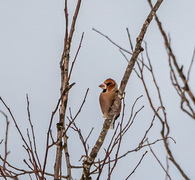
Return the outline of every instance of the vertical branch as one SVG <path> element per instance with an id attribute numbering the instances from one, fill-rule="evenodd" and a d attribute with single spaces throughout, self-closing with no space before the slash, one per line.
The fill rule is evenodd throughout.
<path id="1" fill-rule="evenodd" d="M 78 0 L 78 1 L 75 11 L 73 18 L 71 27 L 69 35 L 70 43 L 71 43 L 72 38 L 75 28 L 75 26 L 76 22 L 80 7 L 81 3 L 81 0 Z"/>
<path id="2" fill-rule="evenodd" d="M 127 33 L 130 45 L 131 50 L 133 51 L 133 42 L 132 44 L 130 33 L 128 28 L 126 28 Z"/>
<path id="3" fill-rule="evenodd" d="M 65 18 L 66 24 L 65 29 L 66 27 L 65 32 L 65 36 L 64 49 L 64 53 L 65 51 L 66 44 L 68 37 L 68 11 L 67 4 L 67 0 L 65 0 L 65 10 L 64 8 Z"/>
<path id="4" fill-rule="evenodd" d="M 81 38 L 78 49 L 77 50 L 76 54 L 72 63 L 69 74 L 68 79 L 69 81 L 73 70 L 74 65 L 80 50 L 81 46 L 84 36 L 84 32 L 83 31 Z"/>
<path id="5" fill-rule="evenodd" d="M 6 126 L 5 141 L 5 147 L 4 152 L 5 150 L 4 154 L 5 152 L 3 165 L 3 170 L 5 170 L 5 168 L 7 156 L 9 153 L 7 150 L 7 146 L 8 134 L 9 123 L 7 115 L 2 111 L 0 109 L 0 113 L 2 113 L 6 120 Z"/>
<path id="6" fill-rule="evenodd" d="M 68 140 L 67 142 L 68 137 L 64 134 L 65 130 L 65 115 L 67 107 L 67 103 L 69 90 L 69 77 L 68 75 L 69 69 L 70 51 L 71 43 L 75 27 L 76 22 L 80 7 L 81 3 L 81 0 L 78 0 L 77 4 L 73 18 L 69 34 L 68 31 L 68 24 L 69 26 L 68 17 L 68 7 L 67 0 L 65 0 L 65 10 L 64 8 L 65 14 L 66 25 L 65 30 L 65 36 L 64 49 L 62 55 L 61 62 L 60 60 L 61 78 L 61 93 L 62 99 L 61 97 L 60 112 L 60 117 L 59 122 L 57 125 L 57 147 L 55 164 L 54 169 L 54 179 L 61 179 L 61 172 L 62 154 L 63 148 L 65 151 L 65 156 L 67 168 L 67 179 L 69 180 L 72 178 L 71 175 L 71 168 L 69 155 L 68 150 Z M 64 144 L 63 146 L 63 142 L 64 140 Z"/>
<path id="7" fill-rule="evenodd" d="M 56 107 L 52 113 L 48 129 L 47 133 L 46 148 L 45 156 L 44 161 L 42 175 L 42 179 L 44 176 L 45 170 L 47 161 L 48 153 L 49 149 L 52 145 L 49 145 L 49 139 L 51 132 L 51 128 L 53 121 L 54 116 L 56 113 L 58 109 L 59 105 L 61 101 L 62 96 L 61 95 L 60 99 L 59 99 L 57 104 Z M 70 84 L 70 88 L 74 85 L 73 83 L 71 86 Z M 54 141 L 53 145 L 54 143 L 55 143 Z"/>
<path id="8" fill-rule="evenodd" d="M 188 71 L 187 76 L 187 83 L 189 80 L 191 70 L 195 57 L 195 47 L 194 49 L 191 61 Z"/>
<path id="9" fill-rule="evenodd" d="M 29 103 L 28 94 L 26 95 L 27 103 L 27 107 L 28 119 L 31 127 L 31 131 L 33 138 L 33 144 L 34 148 L 35 156 L 38 162 L 39 166 L 40 170 L 41 168 L 41 164 L 39 160 L 39 158 L 37 152 L 36 143 L 34 129 L 31 119 L 30 114 L 30 110 Z"/>

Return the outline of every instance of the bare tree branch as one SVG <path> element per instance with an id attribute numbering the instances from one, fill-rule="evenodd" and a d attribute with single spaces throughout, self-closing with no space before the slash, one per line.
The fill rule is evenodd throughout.
<path id="1" fill-rule="evenodd" d="M 174 54 L 170 44 L 169 39 L 167 36 L 157 15 L 155 15 L 155 19 L 156 21 L 163 38 L 164 38 L 165 47 L 166 47 L 168 55 L 171 58 L 168 60 L 172 60 L 172 62 L 176 70 L 179 75 L 179 76 L 183 83 L 183 88 L 182 88 L 184 92 L 182 92 L 180 96 L 181 98 L 181 109 L 186 112 L 188 110 L 184 110 L 183 105 L 183 101 L 185 101 L 190 109 L 192 113 L 191 116 L 194 120 L 195 118 L 195 113 L 193 109 L 189 103 L 189 100 L 182 94 L 185 94 L 185 91 L 188 94 L 194 106 L 195 104 L 195 97 L 190 88 L 188 83 L 189 75 L 188 76 L 187 74 L 187 79 L 183 71 L 183 66 L 180 67 Z M 188 74 L 190 73 L 190 72 L 194 57 L 194 53 L 193 55 L 190 67 L 188 71 Z M 149 3 L 151 8 L 153 8 L 151 1 L 152 0 L 148 0 Z M 175 71 L 171 68 L 173 67 L 170 67 L 172 72 Z M 181 85 L 177 84 L 176 83 L 177 87 Z M 175 86 L 174 82 L 173 85 L 174 86 Z M 187 113 L 188 115 L 191 113 Z M 176 79 L 176 76 L 175 77 Z"/>
<path id="2" fill-rule="evenodd" d="M 128 36 L 129 41 L 131 50 L 133 53 L 133 48 L 134 50 L 131 38 L 130 33 L 128 28 L 126 28 L 126 29 Z"/>
<path id="3" fill-rule="evenodd" d="M 42 169 L 40 161 L 38 155 L 36 145 L 36 141 L 35 137 L 34 128 L 31 120 L 30 111 L 30 107 L 29 106 L 30 102 L 29 104 L 28 94 L 26 95 L 27 103 L 27 108 L 28 118 L 31 128 L 31 130 L 33 138 L 33 142 L 34 150 L 37 162 L 38 162 L 40 170 L 41 169 Z"/>
<path id="4" fill-rule="evenodd" d="M 8 118 L 7 116 L 4 112 L 0 110 L 0 114 L 1 112 L 5 118 L 6 122 L 6 127 L 5 138 L 4 142 L 5 141 L 4 145 L 5 144 L 4 148 L 5 146 L 4 153 L 4 158 L 3 167 L 1 168 L 5 169 L 6 161 L 7 157 L 9 153 L 7 148 L 8 134 L 9 125 L 10 121 L 9 123 Z"/>
<path id="5" fill-rule="evenodd" d="M 123 48 L 117 44 L 106 35 L 105 35 L 99 31 L 94 28 L 91 29 L 103 36 L 113 44 L 117 47 L 120 49 L 118 50 L 121 50 L 127 53 L 132 55 L 133 54 L 129 51 Z"/>
<path id="6" fill-rule="evenodd" d="M 136 170 L 141 163 L 144 157 L 147 153 L 149 151 L 145 151 L 145 152 L 142 156 L 140 160 L 134 169 L 125 180 L 129 179 L 130 177 Z"/>
<path id="7" fill-rule="evenodd" d="M 158 162 L 166 174 L 169 179 L 171 180 L 171 178 L 167 171 L 162 164 L 154 152 L 149 144 L 149 143 L 148 139 L 147 142 L 149 146 L 150 150 L 155 158 Z"/>
<path id="8" fill-rule="evenodd" d="M 158 0 L 155 5 L 154 7 L 149 14 L 143 25 L 140 33 L 137 39 L 137 41 L 134 52 L 123 76 L 119 90 L 119 98 L 115 100 L 115 101 L 108 115 L 108 118 L 106 119 L 101 132 L 89 156 L 83 163 L 83 169 L 82 178 L 80 179 L 86 180 L 91 179 L 90 174 L 90 169 L 103 143 L 106 136 L 112 120 L 116 111 L 118 110 L 119 106 L 119 102 L 122 97 L 123 97 L 124 91 L 132 71 L 135 63 L 138 57 L 138 56 L 143 49 L 141 46 L 143 39 L 149 25 L 152 20 L 153 17 L 163 1 L 164 0 Z"/>
<path id="9" fill-rule="evenodd" d="M 62 55 L 61 62 L 60 60 L 61 76 L 61 94 L 62 96 L 60 108 L 60 119 L 58 124 L 57 125 L 57 144 L 56 159 L 54 169 L 54 179 L 58 179 L 61 178 L 61 173 L 62 153 L 63 148 L 65 152 L 65 153 L 67 169 L 67 180 L 71 180 L 72 177 L 71 172 L 71 168 L 69 155 L 68 150 L 68 137 L 65 135 L 63 136 L 65 129 L 65 113 L 66 113 L 68 97 L 69 89 L 68 89 L 70 77 L 72 72 L 72 69 L 76 60 L 80 47 L 78 49 L 74 60 L 72 66 L 70 73 L 69 75 L 68 73 L 69 69 L 70 51 L 71 43 L 74 31 L 77 18 L 80 9 L 81 1 L 82 0 L 78 0 L 71 25 L 71 27 L 69 33 L 68 32 L 68 5 L 67 0 L 65 0 L 65 10 L 64 8 L 65 14 L 66 25 L 65 36 L 64 49 Z M 81 40 L 80 44 L 81 45 L 82 40 L 83 38 L 83 34 Z M 63 144 L 63 140 L 64 142 L 64 147 Z M 65 94 L 62 93 L 65 92 Z"/>
<path id="10" fill-rule="evenodd" d="M 163 102 L 161 96 L 160 90 L 154 75 L 153 70 L 149 56 L 147 50 L 147 43 L 146 46 L 146 54 L 148 62 L 149 62 L 150 72 L 152 76 L 153 81 L 157 91 L 160 105 L 161 109 L 163 113 L 163 117 L 161 117 L 161 116 L 153 104 L 152 99 L 149 93 L 146 83 L 144 79 L 143 70 L 144 66 L 142 64 L 142 68 L 137 62 L 141 75 L 141 79 L 144 86 L 145 91 L 151 107 L 154 113 L 158 118 L 160 121 L 162 125 L 161 135 L 164 143 L 164 145 L 168 155 L 169 155 L 169 158 L 172 162 L 177 168 L 181 174 L 185 179 L 189 179 L 187 175 L 184 172 L 180 166 L 176 161 L 170 149 L 168 139 L 167 139 L 169 135 L 170 129 L 168 124 L 167 119 L 165 108 L 163 104 Z"/>
<path id="11" fill-rule="evenodd" d="M 191 62 L 188 70 L 187 77 L 187 83 L 189 80 L 191 70 L 195 57 L 195 47 L 194 49 Z"/>

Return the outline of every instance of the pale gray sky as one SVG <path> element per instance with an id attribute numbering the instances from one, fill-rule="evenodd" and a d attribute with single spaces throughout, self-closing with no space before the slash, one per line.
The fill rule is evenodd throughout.
<path id="1" fill-rule="evenodd" d="M 64 0 L 43 0 L 0 0 L 0 81 L 1 85 L 0 94 L 12 111 L 23 133 L 26 134 L 26 129 L 28 125 L 26 107 L 26 92 L 29 96 L 31 115 L 37 137 L 38 150 L 42 161 L 45 150 L 46 133 L 51 114 L 55 107 L 59 97 L 60 79 L 60 72 L 59 63 L 63 49 L 64 35 Z M 102 127 L 103 122 L 98 100 L 101 91 L 98 85 L 111 76 L 119 84 L 127 64 L 126 61 L 117 48 L 93 30 L 94 28 L 102 32 L 124 48 L 129 49 L 129 44 L 126 30 L 128 26 L 134 45 L 144 21 L 150 10 L 147 0 L 106 0 L 84 0 L 81 6 L 71 49 L 71 59 L 75 55 L 82 32 L 85 32 L 83 43 L 73 71 L 71 82 L 76 82 L 70 93 L 68 108 L 71 107 L 73 114 L 77 112 L 83 99 L 86 89 L 90 88 L 86 103 L 77 121 L 85 137 L 93 126 L 94 131 L 89 141 L 91 149 Z M 145 37 L 156 77 L 159 84 L 166 109 L 171 132 L 170 134 L 178 143 L 169 142 L 174 156 L 185 172 L 191 179 L 195 179 L 195 132 L 195 122 L 180 110 L 179 106 L 180 100 L 170 82 L 167 56 L 162 39 L 155 21 L 153 21 L 148 29 Z M 195 2 L 191 0 L 170 0 L 163 2 L 157 14 L 162 22 L 166 32 L 170 33 L 173 50 L 180 64 L 184 64 L 184 72 L 187 72 L 190 63 L 195 42 L 194 32 L 195 28 L 194 13 Z M 136 147 L 139 143 L 151 121 L 153 116 L 141 82 L 133 72 L 126 90 L 126 121 L 130 113 L 131 107 L 137 97 L 143 94 L 144 96 L 136 106 L 137 111 L 143 104 L 145 108 L 138 115 L 133 126 L 123 140 L 121 147 L 121 154 Z M 132 177 L 133 180 L 151 179 L 149 180 L 165 180 L 165 173 L 149 151 L 142 163 Z M 19 136 L 10 117 L 9 118 L 10 123 L 8 148 L 12 152 L 8 157 L 8 161 L 22 168 L 27 168 L 23 162 L 23 157 L 27 158 L 26 154 Z M 146 148 L 139 152 L 130 154 L 118 163 L 117 167 L 112 177 L 113 180 L 124 180 L 134 168 L 145 151 L 150 149 Z M 80 156 L 77 152 L 81 145 L 77 135 L 71 131 L 69 140 L 72 164 L 76 165 Z M 152 147 L 156 154 L 165 166 L 166 152 L 161 142 Z M 153 141 L 160 138 L 160 122 L 156 120 L 153 128 L 149 134 L 149 140 Z M 47 172 L 53 172 L 55 153 L 55 148 L 50 151 L 47 168 Z M 178 171 L 170 161 L 170 176 L 175 180 L 183 179 Z M 152 82 L 151 76 L 147 74 L 146 78 L 156 104 L 157 95 Z M 4 118 L 0 113 L 0 140 L 4 138 L 5 126 Z M 195 91 L 195 66 L 193 66 L 190 80 L 191 88 Z M 69 1 L 69 17 L 73 13 L 76 0 Z M 80 179 L 81 171 L 74 170 L 74 179 Z M 55 124 L 59 121 L 56 115 L 52 129 L 55 137 L 56 134 Z M 114 132 L 110 131 L 103 146 L 107 147 L 107 143 Z M 8 113 L 1 103 L 0 110 Z M 105 172 L 101 179 L 107 176 Z M 4 150 L 0 148 L 0 155 Z M 101 150 L 100 155 L 104 152 Z"/>

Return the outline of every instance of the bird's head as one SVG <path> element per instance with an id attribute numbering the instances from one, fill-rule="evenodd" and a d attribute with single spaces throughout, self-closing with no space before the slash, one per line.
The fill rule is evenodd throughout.
<path id="1" fill-rule="evenodd" d="M 98 86 L 103 89 L 103 93 L 104 92 L 114 91 L 117 90 L 117 85 L 115 81 L 112 79 L 110 78 L 106 80 L 105 79 L 104 83 L 103 83 L 100 85 Z"/>

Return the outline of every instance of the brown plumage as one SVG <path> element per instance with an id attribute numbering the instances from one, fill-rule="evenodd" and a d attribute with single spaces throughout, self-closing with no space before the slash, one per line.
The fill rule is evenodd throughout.
<path id="1" fill-rule="evenodd" d="M 114 102 L 116 97 L 117 97 L 118 89 L 116 82 L 112 79 L 110 78 L 106 80 L 105 79 L 104 83 L 99 86 L 99 87 L 103 89 L 103 90 L 100 95 L 99 99 L 100 105 L 103 115 L 104 118 L 106 119 L 111 108 Z M 118 110 L 114 116 L 112 123 L 110 125 L 110 129 L 114 129 L 114 124 L 115 120 L 119 117 L 121 109 L 121 103 Z"/>

